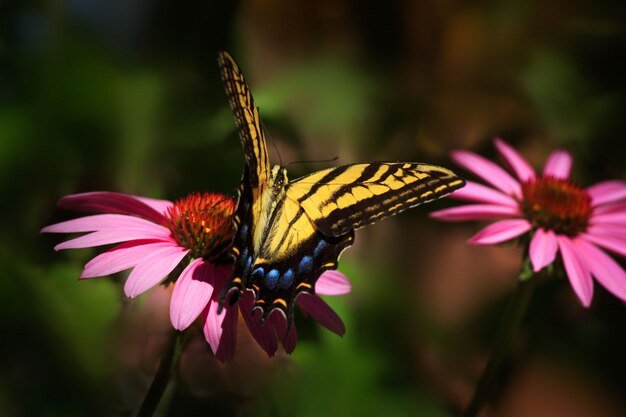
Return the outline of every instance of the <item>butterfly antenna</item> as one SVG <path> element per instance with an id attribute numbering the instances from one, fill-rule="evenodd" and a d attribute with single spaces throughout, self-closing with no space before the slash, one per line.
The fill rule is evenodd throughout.
<path id="1" fill-rule="evenodd" d="M 282 157 L 280 152 L 268 129 L 266 127 L 263 121 L 264 120 L 260 120 L 260 123 L 264 132 L 274 148 L 279 159 L 279 166 L 282 166 Z"/>
<path id="2" fill-rule="evenodd" d="M 286 168 L 292 165 L 302 163 L 327 163 L 336 161 L 340 158 L 336 155 L 335 157 L 327 159 L 317 160 L 300 160 L 291 162 L 285 165 L 283 168 Z"/>

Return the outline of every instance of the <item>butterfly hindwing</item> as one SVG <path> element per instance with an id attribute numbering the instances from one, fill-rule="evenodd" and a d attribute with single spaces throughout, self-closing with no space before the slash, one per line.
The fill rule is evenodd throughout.
<path id="1" fill-rule="evenodd" d="M 233 268 L 233 274 L 229 285 L 224 288 L 220 297 L 220 306 L 224 299 L 233 289 L 238 293 L 245 288 L 246 283 L 244 280 L 248 273 L 252 260 L 252 252 L 251 254 L 253 231 L 251 227 L 252 223 L 252 188 L 248 186 L 248 170 L 244 169 L 242 180 L 238 193 L 239 193 L 237 207 L 234 217 L 234 222 L 236 231 L 232 245 L 230 249 L 230 255 L 235 260 Z M 238 294 L 231 299 L 231 302 L 237 301 Z"/>
<path id="2" fill-rule="evenodd" d="M 254 261 L 249 280 L 250 285 L 257 295 L 256 305 L 262 308 L 265 318 L 274 308 L 283 311 L 289 320 L 293 315 L 293 302 L 300 292 L 315 293 L 315 282 L 324 271 L 337 268 L 337 260 L 342 251 L 353 243 L 353 231 L 340 236 L 327 236 L 316 230 L 301 206 L 288 199 L 282 198 L 274 211 L 276 216 L 272 222 L 272 226 L 259 252 L 260 256 Z"/>

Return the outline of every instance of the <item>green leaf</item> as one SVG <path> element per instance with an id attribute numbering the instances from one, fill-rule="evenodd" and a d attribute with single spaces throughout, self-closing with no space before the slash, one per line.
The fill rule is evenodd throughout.
<path id="1" fill-rule="evenodd" d="M 532 268 L 529 256 L 525 256 L 523 261 L 521 270 L 519 274 L 518 279 L 521 281 L 526 281 L 532 278 L 534 274 L 534 272 Z"/>

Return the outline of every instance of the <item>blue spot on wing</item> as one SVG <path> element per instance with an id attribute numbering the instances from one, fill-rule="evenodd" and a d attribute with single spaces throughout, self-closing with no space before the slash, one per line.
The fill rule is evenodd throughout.
<path id="1" fill-rule="evenodd" d="M 276 285 L 279 277 L 279 272 L 277 269 L 273 269 L 269 271 L 265 277 L 264 282 L 265 285 L 270 288 L 275 288 Z"/>
<path id="2" fill-rule="evenodd" d="M 293 281 L 294 274 L 292 269 L 288 269 L 282 276 L 279 282 L 278 283 L 278 287 L 281 289 L 286 289 L 290 287 L 292 285 Z"/>
<path id="3" fill-rule="evenodd" d="M 313 258 L 309 256 L 304 256 L 301 260 L 298 266 L 298 273 L 308 273 L 312 271 L 313 262 Z"/>
<path id="4" fill-rule="evenodd" d="M 253 278 L 258 279 L 262 277 L 265 273 L 264 268 L 262 267 L 257 267 L 253 272 L 252 274 Z"/>
<path id="5" fill-rule="evenodd" d="M 327 244 L 324 240 L 320 240 L 314 250 L 313 255 L 316 259 L 320 254 L 321 252 L 327 245 Z"/>
<path id="6" fill-rule="evenodd" d="M 246 236 L 249 228 L 247 224 L 244 224 L 240 226 L 240 230 L 239 231 L 242 236 Z"/>

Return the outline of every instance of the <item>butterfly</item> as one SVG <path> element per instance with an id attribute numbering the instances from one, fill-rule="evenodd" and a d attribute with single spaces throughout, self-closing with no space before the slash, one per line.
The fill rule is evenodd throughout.
<path id="1" fill-rule="evenodd" d="M 220 70 L 245 153 L 245 162 L 234 219 L 236 233 L 229 253 L 234 261 L 233 276 L 221 292 L 220 305 L 228 298 L 233 305 L 244 290 L 253 291 L 255 298 L 254 308 L 262 310 L 261 322 L 276 310 L 282 312 L 290 324 L 293 317 L 293 308 L 296 297 L 303 292 L 314 294 L 316 281 L 324 271 L 336 269 L 339 255 L 354 242 L 354 230 L 404 210 L 442 197 L 464 186 L 464 181 L 446 168 L 416 162 L 376 162 L 345 165 L 321 170 L 294 180 L 288 180 L 286 169 L 278 165 L 270 166 L 265 134 L 256 104 L 237 64 L 228 52 L 219 52 L 218 59 Z"/>

